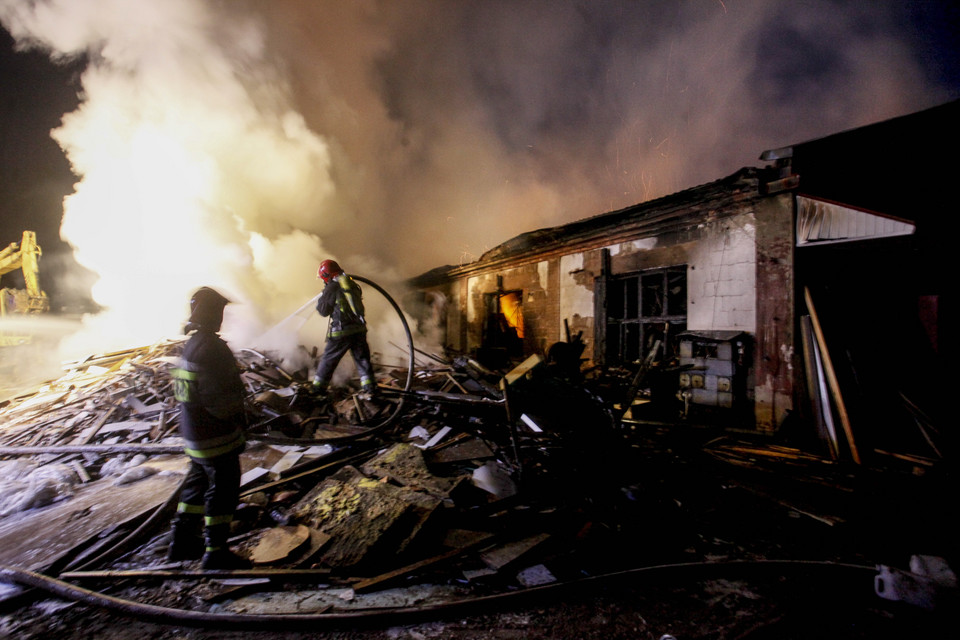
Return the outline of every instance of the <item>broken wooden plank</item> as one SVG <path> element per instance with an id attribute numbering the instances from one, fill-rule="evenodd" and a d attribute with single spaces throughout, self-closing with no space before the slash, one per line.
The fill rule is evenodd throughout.
<path id="1" fill-rule="evenodd" d="M 811 322 L 809 316 L 805 315 L 801 317 L 801 334 L 807 394 L 817 433 L 820 439 L 824 441 L 832 459 L 837 459 L 839 454 L 838 445 L 832 419 L 832 414 L 826 395 L 825 383 L 821 381 L 823 377 L 823 371 L 820 365 L 820 357 L 816 350 L 815 339 Z"/>
<path id="2" fill-rule="evenodd" d="M 832 396 L 836 405 L 846 437 L 853 461 L 859 465 L 861 461 L 855 442 L 849 417 L 836 374 L 826 343 L 820 322 L 815 309 L 809 287 L 804 287 L 804 294 L 805 300 L 809 312 L 816 339 L 820 349 L 824 369 Z"/>
<path id="3" fill-rule="evenodd" d="M 755 495 L 762 497 L 796 513 L 810 518 L 827 525 L 832 526 L 843 522 L 843 519 L 835 516 L 828 516 L 817 514 L 772 494 L 765 490 L 752 485 L 748 485 L 740 482 L 731 482 L 731 485 L 736 486 Z"/>
<path id="4" fill-rule="evenodd" d="M 445 443 L 439 447 L 435 447 L 424 454 L 434 463 L 444 463 L 459 462 L 471 460 L 479 460 L 494 457 L 494 451 L 484 442 L 467 434 L 460 434 L 464 436 L 459 442 Z"/>
<path id="5" fill-rule="evenodd" d="M 453 376 L 450 372 L 446 372 L 445 375 L 448 380 L 450 384 L 457 387 L 461 393 L 467 394 L 468 392 Z"/>
<path id="6" fill-rule="evenodd" d="M 507 385 L 512 385 L 521 379 L 528 376 L 532 371 L 535 368 L 543 362 L 543 358 L 538 354 L 533 354 L 504 376 Z"/>
<path id="7" fill-rule="evenodd" d="M 229 578 L 260 578 L 295 579 L 328 578 L 331 572 L 330 568 L 302 569 L 264 568 L 254 568 L 250 569 L 224 570 L 173 570 L 169 569 L 155 570 L 107 570 L 85 571 L 70 571 L 59 574 L 59 578 L 65 580 L 114 580 L 137 579 L 141 580 L 154 579 L 162 580 L 173 579 L 193 579 L 202 580 L 220 577 Z"/>
<path id="8" fill-rule="evenodd" d="M 149 432 L 155 425 L 151 422 L 146 422 L 139 420 L 128 420 L 124 421 L 118 422 L 103 425 L 100 429 L 98 433 L 110 433 L 124 431 Z"/>
<path id="9" fill-rule="evenodd" d="M 268 469 L 261 467 L 256 467 L 242 474 L 239 487 L 244 487 L 254 482 L 269 473 Z"/>
<path id="10" fill-rule="evenodd" d="M 310 529 L 303 525 L 275 527 L 266 531 L 260 538 L 251 552 L 249 560 L 256 564 L 267 564 L 283 560 L 302 547 L 310 538 Z"/>
<path id="11" fill-rule="evenodd" d="M 312 563 L 317 556 L 319 551 L 330 541 L 331 535 L 318 531 L 317 529 L 309 528 L 310 536 L 307 549 L 303 552 L 302 556 L 296 563 L 297 566 L 306 566 Z"/>
<path id="12" fill-rule="evenodd" d="M 39 393 L 25 401 L 18 406 L 18 410 L 36 409 L 42 407 L 49 407 L 63 401 L 70 394 L 69 390 L 58 390 Z"/>
<path id="13" fill-rule="evenodd" d="M 40 509 L 24 512 L 16 518 L 9 518 L 0 524 L 0 564 L 7 564 L 31 570 L 43 570 L 85 541 L 110 526 L 155 509 L 177 489 L 187 468 L 186 456 L 178 456 L 164 461 L 165 468 L 175 473 L 157 473 L 136 483 L 116 486 L 113 478 L 104 478 L 77 487 L 72 497 Z"/>
<path id="14" fill-rule="evenodd" d="M 356 593 L 364 593 L 385 585 L 399 578 L 449 559 L 457 557 L 490 542 L 493 538 L 493 534 L 476 532 L 476 537 L 462 546 L 452 549 L 448 551 L 385 573 L 362 580 L 354 584 L 353 588 Z"/>
<path id="15" fill-rule="evenodd" d="M 143 402 L 133 395 L 125 395 L 122 402 L 135 414 L 141 414 L 148 413 L 150 410 Z"/>
<path id="16" fill-rule="evenodd" d="M 156 441 L 166 430 L 166 419 L 167 415 L 165 410 L 160 412 L 157 423 L 154 424 L 150 431 L 149 436 L 151 440 Z"/>
<path id="17" fill-rule="evenodd" d="M 270 468 L 269 472 L 272 478 L 275 479 L 279 478 L 283 473 L 293 467 L 303 456 L 303 452 L 295 450 L 291 450 L 284 453 L 282 457 Z"/>
<path id="18" fill-rule="evenodd" d="M 102 454 L 125 453 L 140 453 L 157 455 L 164 454 L 182 453 L 183 445 L 172 445 L 147 443 L 143 444 L 117 443 L 115 444 L 70 445 L 36 446 L 0 446 L 0 455 L 32 455 L 50 453 L 54 454 L 77 453 L 93 453 Z"/>
<path id="19" fill-rule="evenodd" d="M 636 396 L 646 379 L 653 365 L 653 363 L 660 349 L 661 342 L 659 339 L 654 341 L 654 344 L 641 364 L 632 381 L 617 412 L 618 419 L 622 419 L 631 406 Z"/>
<path id="20" fill-rule="evenodd" d="M 480 556 L 484 563 L 492 569 L 499 570 L 520 558 L 545 541 L 550 538 L 550 534 L 545 533 L 541 533 L 497 547 L 493 549 L 481 553 Z"/>
<path id="21" fill-rule="evenodd" d="M 297 474 L 248 489 L 242 492 L 240 496 L 242 498 L 250 495 L 256 492 L 272 489 L 278 486 L 286 484 L 314 475 L 328 471 L 334 468 L 364 461 L 374 455 L 368 451 L 364 451 L 352 456 L 339 460 L 335 460 L 321 466 L 303 471 Z"/>
<path id="22" fill-rule="evenodd" d="M 928 467 L 932 467 L 936 464 L 936 460 L 920 456 L 913 454 L 909 454 L 892 452 L 880 449 L 873 450 L 878 454 L 885 455 L 901 460 L 914 464 Z"/>
<path id="23" fill-rule="evenodd" d="M 422 449 L 430 449 L 438 444 L 452 429 L 450 426 L 445 426 L 436 432 L 432 438 L 423 444 L 416 444 L 412 445 Z"/>
<path id="24" fill-rule="evenodd" d="M 92 480 L 90 476 L 79 460 L 74 460 L 68 463 L 69 466 L 74 469 L 80 479 L 81 483 L 88 483 Z"/>
<path id="25" fill-rule="evenodd" d="M 537 424 L 535 420 L 525 413 L 520 415 L 520 419 L 529 429 L 535 433 L 542 433 L 543 429 Z"/>
<path id="26" fill-rule="evenodd" d="M 514 411 L 512 406 L 511 395 L 509 391 L 509 385 L 505 377 L 500 379 L 500 388 L 503 399 L 510 439 L 511 448 L 513 456 L 512 464 L 516 465 L 518 478 L 523 476 L 523 469 L 522 460 L 519 453 L 519 439 Z"/>
<path id="27" fill-rule="evenodd" d="M 113 414 L 117 410 L 117 406 L 113 405 L 97 420 L 95 424 L 84 430 L 77 439 L 76 445 L 85 445 L 91 442 L 99 430 Z"/>

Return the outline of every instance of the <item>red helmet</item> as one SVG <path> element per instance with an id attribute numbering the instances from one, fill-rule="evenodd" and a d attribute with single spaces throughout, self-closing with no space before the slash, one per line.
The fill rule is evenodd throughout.
<path id="1" fill-rule="evenodd" d="M 338 276 L 344 272 L 336 261 L 328 259 L 321 262 L 318 271 L 318 278 L 322 278 L 325 283 L 330 281 L 330 279 Z"/>

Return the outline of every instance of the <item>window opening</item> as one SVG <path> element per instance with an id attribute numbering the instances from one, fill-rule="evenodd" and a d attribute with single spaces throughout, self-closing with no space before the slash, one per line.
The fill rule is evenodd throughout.
<path id="1" fill-rule="evenodd" d="M 685 265 L 661 269 L 648 270 L 616 276 L 610 279 L 607 289 L 606 363 L 613 365 L 623 365 L 642 361 L 659 339 L 663 350 L 659 355 L 668 360 L 676 357 L 675 337 L 686 330 L 687 294 Z"/>

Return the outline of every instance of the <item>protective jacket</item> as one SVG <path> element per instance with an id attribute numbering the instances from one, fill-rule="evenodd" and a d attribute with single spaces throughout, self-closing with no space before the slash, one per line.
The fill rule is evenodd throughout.
<path id="1" fill-rule="evenodd" d="M 342 337 L 366 332 L 362 294 L 360 286 L 347 275 L 342 273 L 327 283 L 317 302 L 317 311 L 322 316 L 330 318 L 327 334 L 328 337 Z"/>
<path id="2" fill-rule="evenodd" d="M 240 454 L 246 440 L 242 428 L 245 421 L 243 405 L 243 386 L 234 357 L 229 347 L 215 332 L 202 328 L 194 332 L 184 347 L 179 368 L 173 371 L 176 398 L 181 402 L 180 430 L 186 454 L 197 461 L 207 461 L 229 453 Z"/>

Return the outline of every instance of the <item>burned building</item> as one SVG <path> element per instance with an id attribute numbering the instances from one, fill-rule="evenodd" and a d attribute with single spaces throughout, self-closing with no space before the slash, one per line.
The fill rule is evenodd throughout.
<path id="1" fill-rule="evenodd" d="M 955 102 L 897 119 L 760 154 L 765 166 L 744 168 L 727 177 L 668 196 L 560 226 L 528 232 L 502 243 L 471 263 L 437 268 L 411 280 L 443 335 L 446 346 L 492 364 L 537 353 L 547 357 L 553 344 L 582 337 L 584 368 L 634 367 L 651 355 L 661 365 L 659 391 L 683 411 L 705 409 L 729 425 L 767 433 L 777 433 L 791 416 L 799 415 L 836 434 L 867 411 L 855 401 L 868 389 L 902 395 L 910 405 L 928 391 L 920 381 L 936 374 L 942 350 L 939 244 L 948 207 L 946 168 L 934 164 L 927 153 L 943 135 L 953 136 L 960 103 Z"/>

